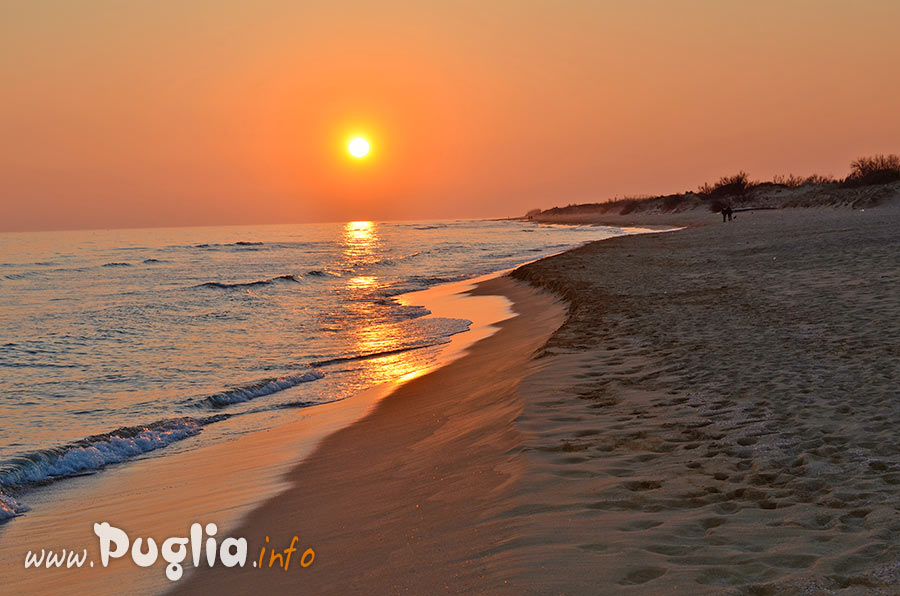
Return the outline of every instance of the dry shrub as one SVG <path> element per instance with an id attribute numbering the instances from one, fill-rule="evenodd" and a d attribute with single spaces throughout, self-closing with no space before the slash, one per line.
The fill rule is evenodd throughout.
<path id="1" fill-rule="evenodd" d="M 845 180 L 845 184 L 849 186 L 865 186 L 890 183 L 900 180 L 900 156 L 893 154 L 886 155 L 878 154 L 871 156 L 859 158 L 851 163 L 851 172 Z"/>
<path id="2" fill-rule="evenodd" d="M 743 170 L 734 175 L 722 177 L 715 185 L 710 185 L 705 183 L 699 187 L 698 194 L 704 195 L 710 198 L 714 198 L 728 196 L 738 196 L 744 194 L 757 184 L 751 181 L 748 174 Z"/>

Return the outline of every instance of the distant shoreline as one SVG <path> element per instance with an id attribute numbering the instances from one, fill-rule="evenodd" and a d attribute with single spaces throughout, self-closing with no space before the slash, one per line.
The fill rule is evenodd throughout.
<path id="1" fill-rule="evenodd" d="M 567 206 L 532 210 L 519 219 L 543 223 L 598 224 L 621 225 L 628 222 L 658 221 L 662 224 L 699 225 L 715 219 L 714 215 L 729 207 L 736 211 L 823 207 L 865 209 L 896 201 L 900 195 L 900 157 L 893 155 L 878 155 L 859 159 L 851 163 L 851 173 L 843 179 L 814 175 L 805 178 L 791 175 L 778 177 L 766 182 L 754 181 L 744 172 L 722 178 L 715 184 L 704 183 L 695 191 L 647 197 L 628 197 L 597 203 L 571 204 Z"/>

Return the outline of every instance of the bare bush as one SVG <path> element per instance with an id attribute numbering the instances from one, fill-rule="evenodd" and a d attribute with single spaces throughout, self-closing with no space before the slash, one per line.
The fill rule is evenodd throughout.
<path id="1" fill-rule="evenodd" d="M 708 197 L 738 196 L 744 194 L 758 183 L 752 182 L 746 172 L 741 171 L 734 175 L 722 177 L 715 185 L 710 185 L 706 182 L 698 188 L 698 194 L 704 195 Z"/>
<path id="2" fill-rule="evenodd" d="M 833 176 L 825 176 L 817 174 L 813 174 L 805 177 L 799 176 L 792 174 L 786 175 L 777 175 L 773 176 L 772 184 L 790 188 L 797 188 L 808 185 L 830 184 L 836 182 Z"/>
<path id="3" fill-rule="evenodd" d="M 830 184 L 837 182 L 837 181 L 834 177 L 830 175 L 826 175 L 812 174 L 805 179 L 803 183 L 805 185 Z"/>
<path id="4" fill-rule="evenodd" d="M 878 154 L 871 156 L 859 158 L 851 163 L 851 172 L 845 180 L 846 184 L 852 186 L 863 186 L 889 183 L 900 180 L 900 156 L 893 154 L 886 155 Z"/>
<path id="5" fill-rule="evenodd" d="M 791 188 L 796 188 L 802 186 L 805 182 L 805 178 L 791 174 L 786 175 L 774 175 L 772 181 L 774 184 Z"/>

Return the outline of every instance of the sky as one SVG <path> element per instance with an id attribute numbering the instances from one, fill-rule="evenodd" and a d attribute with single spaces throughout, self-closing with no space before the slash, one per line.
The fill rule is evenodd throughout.
<path id="1" fill-rule="evenodd" d="M 621 197 L 685 191 L 743 169 L 759 180 L 786 173 L 846 175 L 850 161 L 865 154 L 900 152 L 900 44 L 897 40 L 900 1 L 574 0 L 379 0 L 232 1 L 0 0 L 0 231 L 517 216 L 531 209 Z M 353 136 L 365 136 L 372 148 L 366 159 L 352 159 L 346 145 Z"/>

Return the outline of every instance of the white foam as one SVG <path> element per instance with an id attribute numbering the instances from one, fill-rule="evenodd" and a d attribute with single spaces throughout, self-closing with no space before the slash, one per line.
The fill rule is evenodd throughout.
<path id="1" fill-rule="evenodd" d="M 11 497 L 0 493 L 0 522 L 20 515 L 29 509 Z"/>
<path id="2" fill-rule="evenodd" d="M 267 379 L 245 386 L 233 388 L 207 397 L 197 403 L 214 408 L 219 408 L 238 403 L 244 402 L 290 388 L 303 383 L 316 380 L 326 376 L 321 371 L 309 371 L 299 375 L 292 375 L 271 379 Z"/>
<path id="3" fill-rule="evenodd" d="M 20 457 L 0 471 L 0 486 L 18 486 L 38 483 L 49 479 L 69 476 L 99 469 L 109 464 L 121 462 L 132 457 L 155 450 L 199 433 L 202 425 L 191 417 L 160 422 L 144 427 L 123 428 L 105 435 L 98 435 L 70 445 L 36 452 Z"/>

